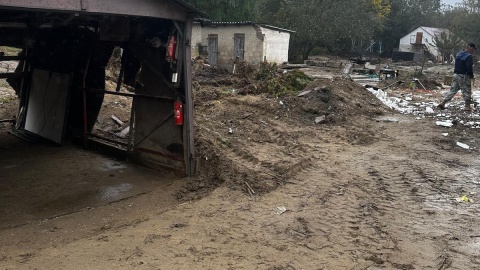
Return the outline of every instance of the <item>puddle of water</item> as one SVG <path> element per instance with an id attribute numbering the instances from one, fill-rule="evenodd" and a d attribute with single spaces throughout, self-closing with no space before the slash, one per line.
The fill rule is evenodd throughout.
<path id="1" fill-rule="evenodd" d="M 113 200 L 121 198 L 123 193 L 133 188 L 133 185 L 128 183 L 123 183 L 118 185 L 105 187 L 100 188 L 100 198 L 103 200 Z"/>
<path id="2" fill-rule="evenodd" d="M 9 169 L 14 168 L 19 166 L 21 165 L 15 164 L 13 165 L 8 165 L 3 167 L 3 169 Z"/>
<path id="3" fill-rule="evenodd" d="M 110 171 L 115 170 L 128 168 L 128 165 L 119 161 L 107 160 L 99 167 L 99 170 L 104 171 Z"/>
<path id="4" fill-rule="evenodd" d="M 399 119 L 395 117 L 383 116 L 384 117 L 379 117 L 375 118 L 376 121 L 385 122 L 397 122 L 397 123 L 401 121 Z"/>

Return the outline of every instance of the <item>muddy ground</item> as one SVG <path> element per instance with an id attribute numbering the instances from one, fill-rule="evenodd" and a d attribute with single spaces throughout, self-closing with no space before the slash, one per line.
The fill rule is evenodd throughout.
<path id="1" fill-rule="evenodd" d="M 394 87 L 385 90 L 389 95 L 404 98 L 408 96 L 418 109 L 415 114 L 400 113 L 385 106 L 371 93 L 357 83 L 340 78 L 341 70 L 326 68 L 311 68 L 305 71 L 330 75 L 332 79 L 316 80 L 308 84 L 304 92 L 278 97 L 260 92 L 255 81 L 242 75 L 232 76 L 208 69 L 195 76 L 195 118 L 197 155 L 200 159 L 198 178 L 186 179 L 164 172 L 156 172 L 73 146 L 32 145 L 8 134 L 9 125 L 5 124 L 1 130 L 0 211 L 2 215 L 0 230 L 0 269 L 407 269 L 480 269 L 479 186 L 478 129 L 458 123 L 449 128 L 435 125 L 439 118 L 451 113 L 460 119 L 474 120 L 476 116 L 452 108 L 445 112 L 421 113 L 441 97 L 446 90 L 440 87 L 426 91 Z M 13 100 L 1 103 L 2 120 L 12 108 Z M 470 150 L 459 147 L 456 142 L 468 143 Z M 434 73 L 431 78 L 438 81 L 442 74 Z M 460 104 L 458 96 L 452 104 Z"/>

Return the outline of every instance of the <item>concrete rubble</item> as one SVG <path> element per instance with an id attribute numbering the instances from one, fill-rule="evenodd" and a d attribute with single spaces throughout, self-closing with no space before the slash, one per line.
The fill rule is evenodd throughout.
<path id="1" fill-rule="evenodd" d="M 372 93 L 386 105 L 390 108 L 405 114 L 416 115 L 417 119 L 430 118 L 436 119 L 436 124 L 440 126 L 450 127 L 457 123 L 472 128 L 480 128 L 480 114 L 476 109 L 471 112 L 467 112 L 463 111 L 463 106 L 464 102 L 460 99 L 455 99 L 447 104 L 447 110 L 443 111 L 436 109 L 438 102 L 425 100 L 423 101 L 415 102 L 414 93 L 409 96 L 399 97 L 391 96 L 384 90 L 369 85 L 365 85 L 365 88 Z M 476 91 L 472 95 L 474 102 L 480 102 L 480 92 Z"/>

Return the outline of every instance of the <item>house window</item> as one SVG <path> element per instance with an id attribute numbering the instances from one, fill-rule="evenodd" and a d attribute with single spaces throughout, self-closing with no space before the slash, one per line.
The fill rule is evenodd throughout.
<path id="1" fill-rule="evenodd" d="M 415 44 L 416 38 L 416 36 L 415 35 L 411 35 L 410 38 L 410 44 Z"/>
<path id="2" fill-rule="evenodd" d="M 208 37 L 208 61 L 210 65 L 216 66 L 217 65 L 218 57 L 218 35 L 216 34 L 209 34 Z"/>
<path id="3" fill-rule="evenodd" d="M 236 60 L 237 56 L 240 60 L 244 60 L 245 44 L 245 34 L 236 34 L 238 33 L 234 34 L 234 57 Z"/>

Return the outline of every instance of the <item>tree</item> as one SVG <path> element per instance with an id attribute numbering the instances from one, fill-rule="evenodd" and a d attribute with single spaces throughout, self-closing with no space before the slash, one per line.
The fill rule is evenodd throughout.
<path id="1" fill-rule="evenodd" d="M 446 22 L 449 22 L 447 27 L 451 30 L 458 36 L 467 43 L 469 42 L 480 43 L 480 24 L 476 23 L 480 20 L 480 5 L 479 1 L 465 1 L 461 4 L 451 9 L 445 11 L 444 17 Z"/>
<path id="2" fill-rule="evenodd" d="M 435 36 L 432 41 L 432 45 L 436 46 L 441 53 L 443 57 L 443 60 L 448 60 L 450 55 L 455 54 L 459 49 L 460 48 L 465 45 L 463 41 L 452 33 L 447 31 L 443 31 L 439 36 Z"/>
<path id="3" fill-rule="evenodd" d="M 480 11 L 480 1 L 476 0 L 463 0 L 463 2 L 458 6 L 465 9 L 469 12 L 467 13 L 479 13 Z"/>
<path id="4" fill-rule="evenodd" d="M 420 26 L 440 27 L 442 21 L 441 19 L 442 15 L 441 10 L 442 6 L 440 0 L 391 0 L 391 7 L 390 12 L 385 21 L 384 27 L 381 31 L 377 33 L 377 37 L 382 40 L 385 47 L 388 52 L 391 52 L 398 47 L 399 40 L 405 35 Z"/>
<path id="5" fill-rule="evenodd" d="M 296 31 L 291 40 L 290 58 L 299 60 L 307 58 L 312 49 L 319 46 L 328 48 L 334 52 L 350 50 L 352 46 L 352 40 L 362 40 L 369 41 L 372 37 L 373 33 L 381 28 L 382 19 L 389 11 L 389 6 L 385 1 L 373 0 L 290 0 L 265 0 L 260 7 L 260 14 L 272 23 L 281 27 Z"/>
<path id="6" fill-rule="evenodd" d="M 187 2 L 191 4 L 200 10 L 207 11 L 210 18 L 215 21 L 243 21 L 250 20 L 254 21 L 258 13 L 256 11 L 257 1 L 253 0 L 187 0 Z"/>

